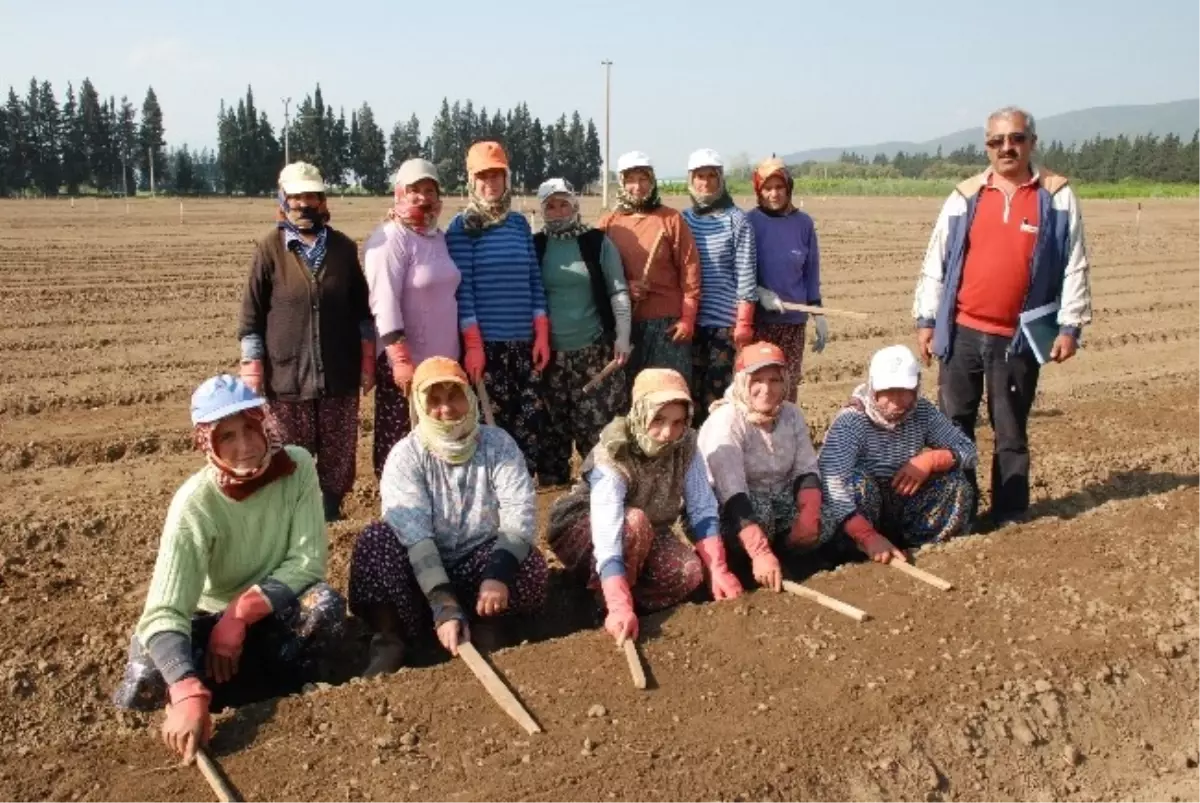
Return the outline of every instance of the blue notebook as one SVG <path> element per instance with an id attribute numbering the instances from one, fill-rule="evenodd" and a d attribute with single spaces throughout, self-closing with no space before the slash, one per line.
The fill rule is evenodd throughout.
<path id="1" fill-rule="evenodd" d="M 1058 303 L 1054 302 L 1031 310 L 1020 313 L 1020 327 L 1036 358 L 1040 364 L 1045 364 L 1050 361 L 1050 356 L 1053 344 L 1059 333 L 1059 326 L 1057 321 Z"/>

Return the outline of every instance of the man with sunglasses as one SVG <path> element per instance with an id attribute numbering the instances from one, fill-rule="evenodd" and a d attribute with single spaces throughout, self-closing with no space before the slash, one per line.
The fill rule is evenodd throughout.
<path id="1" fill-rule="evenodd" d="M 939 360 L 939 407 L 972 439 L 985 386 L 988 398 L 988 416 L 994 431 L 991 520 L 994 526 L 1023 517 L 1029 506 L 1029 459 L 1027 421 L 1035 396 L 1040 364 L 1019 326 L 1020 313 L 1057 303 L 1056 323 L 1059 329 L 1047 359 L 1060 363 L 1074 356 L 1082 326 L 1092 321 L 1088 263 L 1079 204 L 1066 178 L 1030 162 L 1037 141 L 1034 117 L 1022 109 L 1007 106 L 988 116 L 985 139 L 990 168 L 959 184 L 944 204 L 931 237 L 916 290 L 913 308 L 920 356 L 928 365 L 935 355 Z"/>

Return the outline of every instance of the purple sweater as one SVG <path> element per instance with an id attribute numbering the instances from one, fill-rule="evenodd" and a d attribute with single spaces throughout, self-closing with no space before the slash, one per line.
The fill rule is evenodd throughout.
<path id="1" fill-rule="evenodd" d="M 783 217 L 773 217 L 756 208 L 746 214 L 754 230 L 757 249 L 757 279 L 759 285 L 773 291 L 784 301 L 812 305 L 821 305 L 819 248 L 812 217 L 798 209 Z M 756 313 L 756 322 L 771 324 L 799 324 L 807 321 L 807 314 L 802 312 L 769 312 L 760 307 Z"/>
<path id="2" fill-rule="evenodd" d="M 370 289 L 369 301 L 379 339 L 377 346 L 380 351 L 403 331 L 414 365 L 433 355 L 459 359 L 459 339 L 456 294 L 460 281 L 460 273 L 449 255 L 443 234 L 440 230 L 429 236 L 418 234 L 392 222 L 386 222 L 374 231 L 364 245 L 363 269 Z"/>

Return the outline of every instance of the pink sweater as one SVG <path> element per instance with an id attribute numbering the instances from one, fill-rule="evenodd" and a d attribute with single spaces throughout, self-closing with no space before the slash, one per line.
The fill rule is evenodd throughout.
<path id="1" fill-rule="evenodd" d="M 390 221 L 376 228 L 364 245 L 363 267 L 369 286 L 369 301 L 378 337 L 377 345 L 381 354 L 385 345 L 395 340 L 394 334 L 403 329 L 414 365 L 431 356 L 443 356 L 458 360 L 460 355 L 456 294 L 461 274 L 449 256 L 442 230 L 425 237 Z"/>

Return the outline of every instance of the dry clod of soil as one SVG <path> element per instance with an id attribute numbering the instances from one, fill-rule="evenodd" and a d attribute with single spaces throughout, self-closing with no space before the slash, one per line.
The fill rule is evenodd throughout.
<path id="1" fill-rule="evenodd" d="M 601 718 L 607 715 L 607 709 L 602 704 L 594 704 L 587 710 L 587 717 L 592 718 Z"/>
<path id="2" fill-rule="evenodd" d="M 1037 737 L 1027 723 L 1023 719 L 1018 719 L 1013 722 L 1011 729 L 1013 737 L 1025 746 L 1033 746 L 1038 742 Z"/>
<path id="3" fill-rule="evenodd" d="M 1039 693 L 1045 693 L 1053 691 L 1053 685 L 1049 682 L 1043 679 L 1038 679 L 1034 685 L 1035 691 Z"/>
<path id="4" fill-rule="evenodd" d="M 1068 766 L 1073 767 L 1078 765 L 1082 760 L 1082 755 L 1078 748 L 1073 744 L 1069 744 L 1065 746 L 1063 754 L 1064 759 Z"/>

